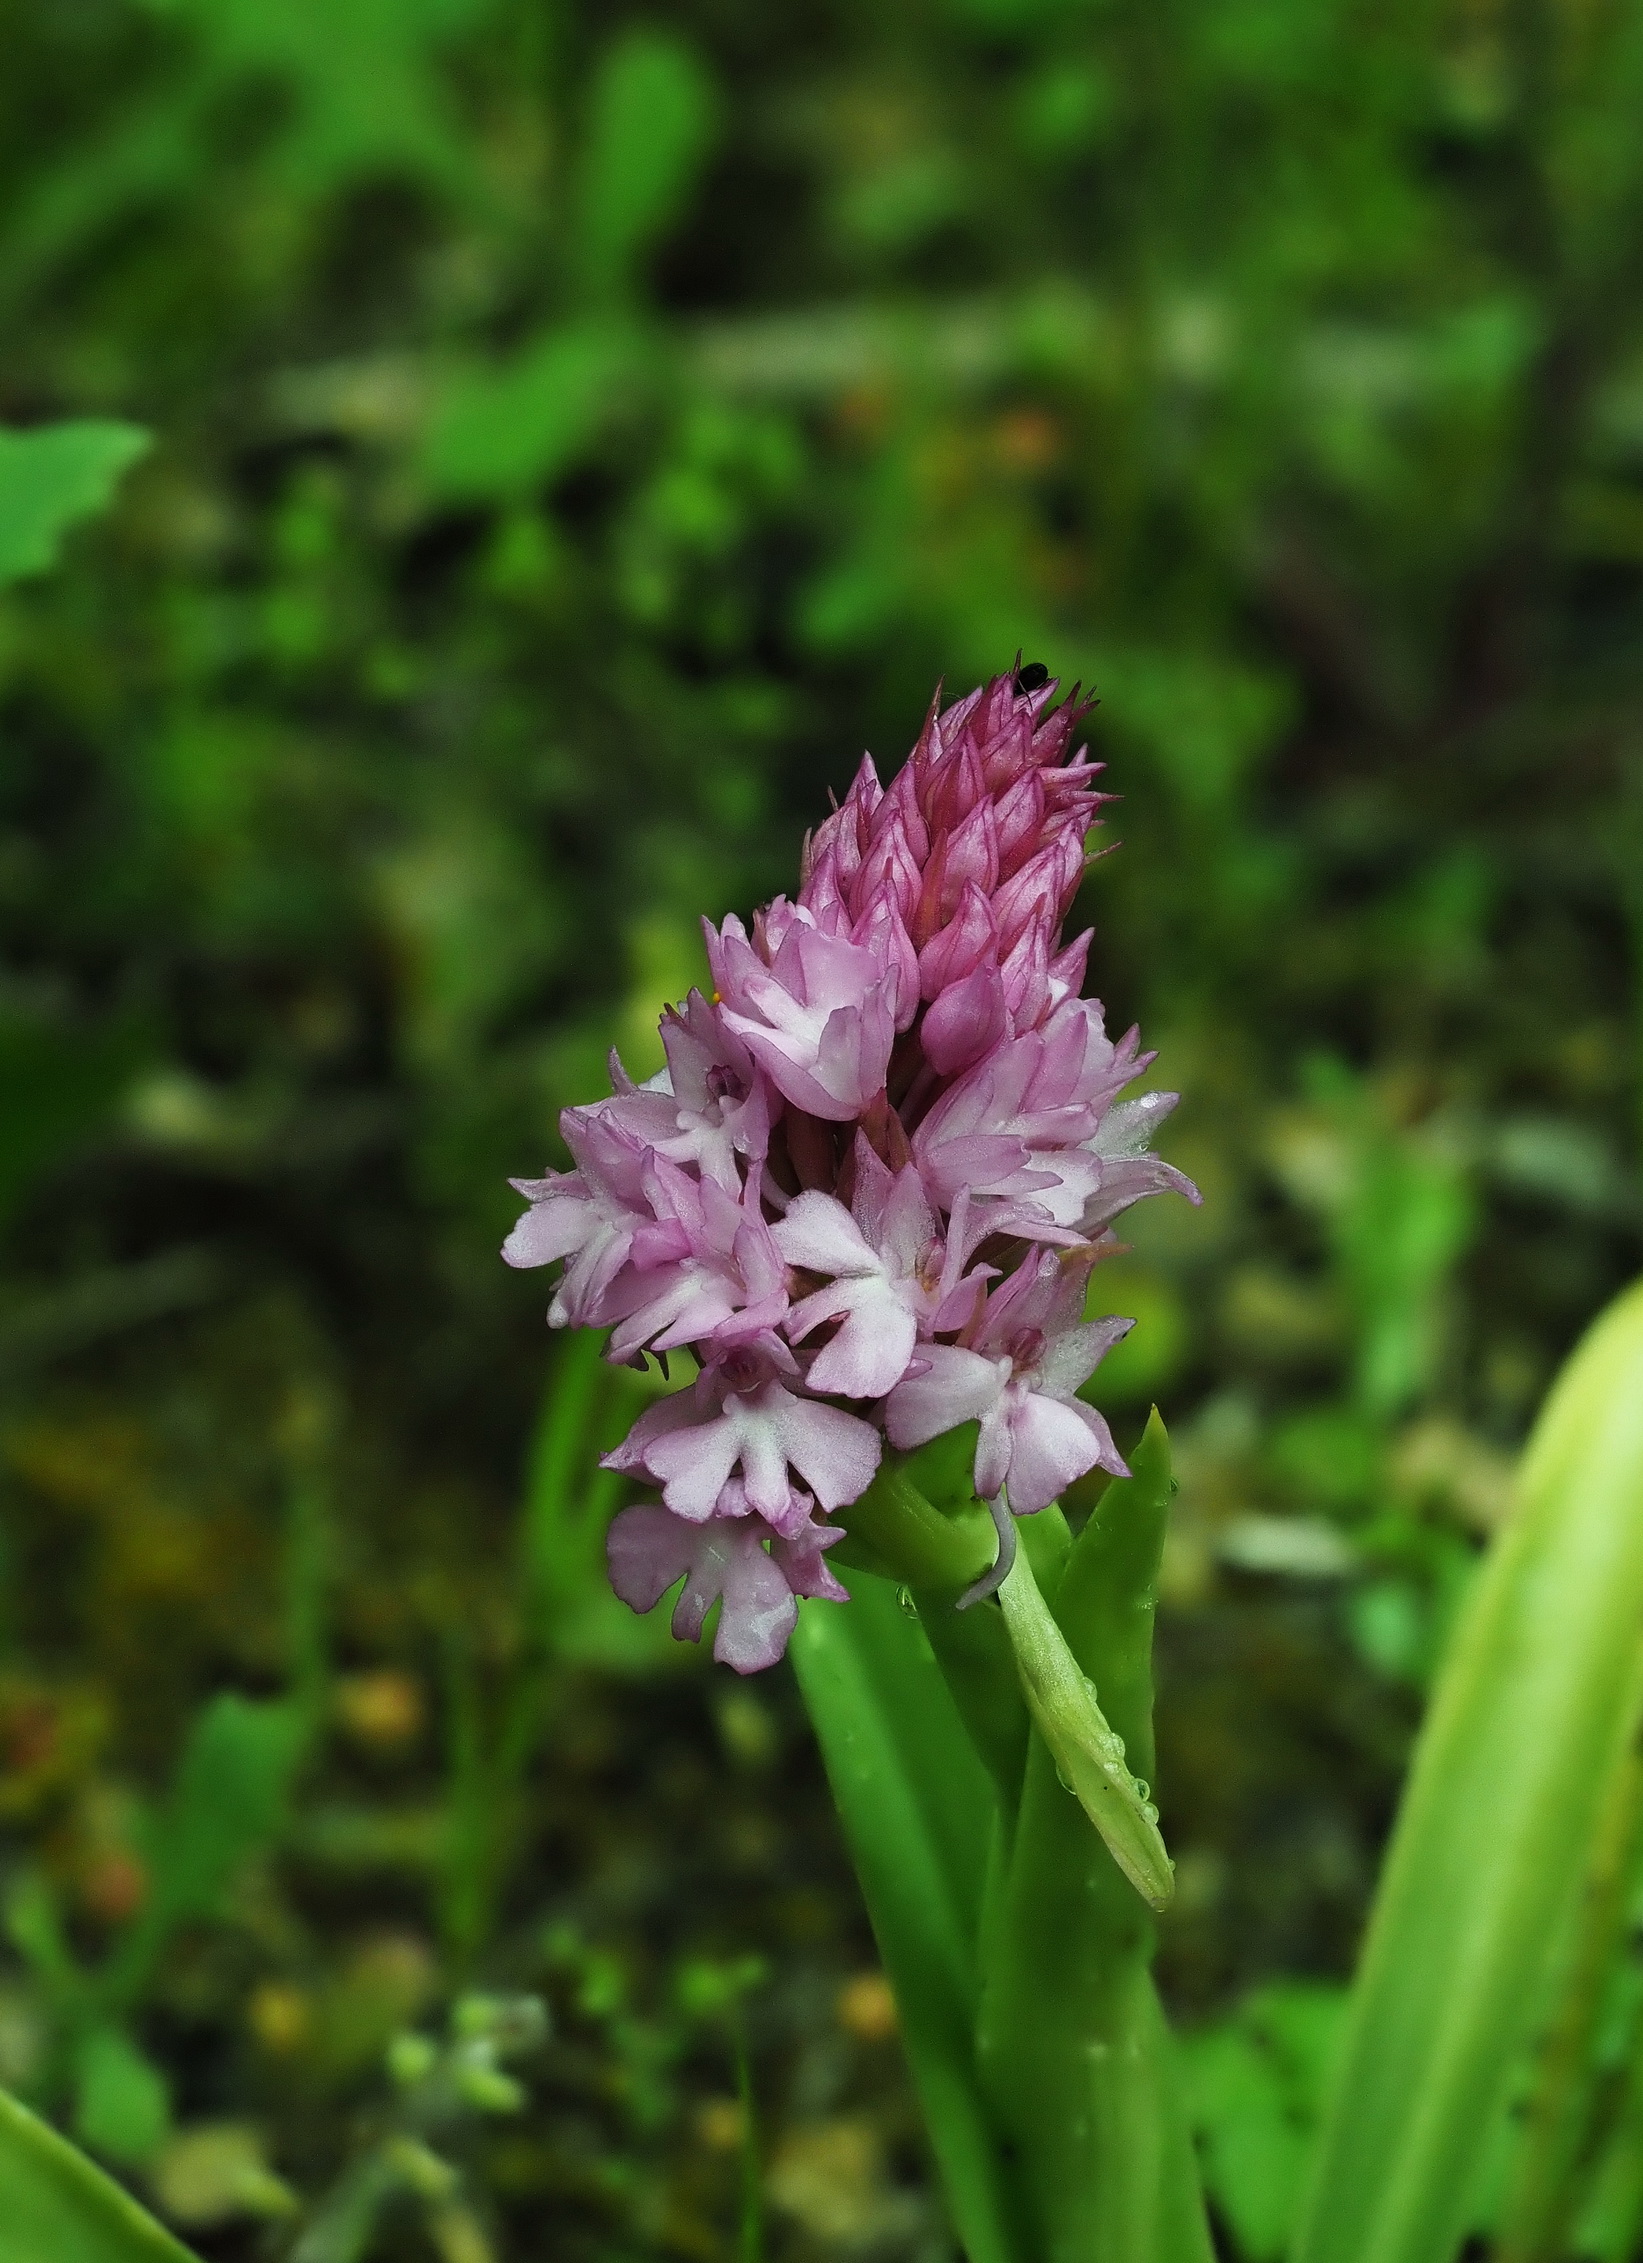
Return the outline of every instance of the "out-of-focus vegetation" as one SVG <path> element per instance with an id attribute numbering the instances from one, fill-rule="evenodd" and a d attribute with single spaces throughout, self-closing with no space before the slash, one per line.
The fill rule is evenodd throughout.
<path id="1" fill-rule="evenodd" d="M 1161 1634 L 1160 1798 L 1181 1881 L 1160 1980 L 1187 2027 L 1209 2183 L 1231 2254 L 1278 2255 L 1347 1967 L 1425 1683 L 1540 1390 L 1581 1324 L 1638 1263 L 1643 858 L 1643 12 L 1630 0 L 909 1 L 894 9 L 685 0 L 651 12 L 516 0 L 17 0 L 0 12 L 0 423 L 121 420 L 154 435 L 107 518 L 21 558 L 0 606 L 0 1817 L 6 1838 L 0 2082 L 63 2122 L 210 2258 L 719 2258 L 754 2233 L 778 2256 L 946 2251 L 892 2016 L 790 1681 L 718 1676 L 603 1592 L 598 1530 L 620 1493 L 591 1466 L 646 1386 L 545 1339 L 541 1282 L 498 1266 L 512 1174 L 556 1160 L 555 1111 L 602 1088 L 607 1044 L 647 1074 L 657 1009 L 699 974 L 695 918 L 771 894 L 863 744 L 896 761 L 929 699 L 1028 654 L 1097 687 L 1122 849 L 1091 875 L 1096 987 L 1187 1095 L 1169 1148 L 1207 1195 L 1140 1220 L 1109 1297 L 1143 1323 L 1102 1373 L 1124 1439 L 1164 1400 L 1182 1465 Z M 1624 1970 L 1590 2077 L 1613 2106 L 1558 2253 L 1628 2255 L 1643 2177 Z"/>

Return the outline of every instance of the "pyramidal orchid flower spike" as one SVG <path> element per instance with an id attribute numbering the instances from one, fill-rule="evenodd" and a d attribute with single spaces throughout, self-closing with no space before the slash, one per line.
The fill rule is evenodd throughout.
<path id="1" fill-rule="evenodd" d="M 746 1674 L 783 1656 L 802 1596 L 847 1599 L 825 1560 L 890 1447 L 905 1452 L 975 1422 L 974 1488 L 1000 1527 L 995 1585 L 1014 1559 L 1012 1517 L 1032 1516 L 1090 1470 L 1127 1475 L 1105 1418 L 1079 1394 L 1129 1321 L 1084 1316 L 1090 1282 L 1120 1214 L 1148 1194 L 1197 1190 L 1148 1146 L 1175 1096 L 1119 1097 L 1152 1064 L 1135 1031 L 1109 1039 L 1100 1004 L 1079 994 L 1091 936 L 1061 940 L 1098 811 L 1097 766 L 1072 744 L 1086 709 L 1031 672 L 1000 676 L 944 710 L 934 703 L 910 758 L 886 787 L 866 756 L 846 797 L 806 843 L 797 895 L 705 929 L 714 996 L 695 993 L 661 1020 L 667 1067 L 636 1086 L 612 1056 L 613 1095 L 561 1117 L 574 1169 L 514 1183 L 529 1204 L 502 1253 L 519 1268 L 562 1262 L 549 1322 L 610 1330 L 607 1357 L 631 1364 L 686 1348 L 699 1369 L 692 1384 L 650 1408 L 607 1461 L 660 1495 L 616 1516 L 607 1549 L 615 1592 L 641 1612 L 682 1580 L 673 1631 L 697 1639 L 716 1599 L 715 1657 Z"/>
<path id="2" fill-rule="evenodd" d="M 1167 1439 L 1155 1415 L 1126 1465 L 1090 1392 L 1129 1319 L 1100 1311 L 1101 1267 L 1122 1214 L 1149 1194 L 1198 1192 L 1151 1144 L 1175 1096 L 1131 1091 L 1153 1060 L 1081 993 L 1091 936 L 1062 937 L 1104 798 L 1075 734 L 1086 710 L 1033 664 L 930 712 L 910 757 L 886 786 L 865 758 L 846 797 L 806 843 L 796 893 L 705 930 L 712 985 L 663 1015 L 664 1070 L 638 1085 L 612 1057 L 612 1095 L 561 1118 L 573 1168 L 515 1184 L 528 1203 L 503 1252 L 514 1266 L 558 1266 L 549 1322 L 606 1331 L 606 1358 L 638 1366 L 687 1354 L 694 1368 L 604 1459 L 641 1493 L 610 1522 L 606 1552 L 614 1592 L 639 1613 L 673 1595 L 672 1631 L 744 1675 L 792 1654 L 884 1956 L 963 2252 L 985 2263 L 1212 2263 L 1188 2131 L 1150 1971 L 1152 1921 L 1175 1882 L 1151 1793 L 1151 1614 L 1170 1491 Z M 1085 1486 L 1076 1536 L 1059 1497 L 1094 1472 L 1116 1482 Z"/>

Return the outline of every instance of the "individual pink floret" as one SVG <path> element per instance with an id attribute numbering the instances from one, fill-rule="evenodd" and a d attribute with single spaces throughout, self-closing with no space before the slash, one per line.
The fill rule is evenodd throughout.
<path id="1" fill-rule="evenodd" d="M 651 1610 L 682 1577 L 685 1582 L 671 1618 L 676 1639 L 699 1641 L 709 1609 L 722 1598 L 723 1605 L 713 1645 L 714 1658 L 743 1674 L 761 1670 L 780 1660 L 797 1620 L 797 1596 L 847 1600 L 847 1592 L 827 1570 L 822 1551 L 845 1537 L 841 1528 L 810 1525 L 792 1540 L 778 1539 L 767 1554 L 756 1520 L 722 1517 L 702 1526 L 686 1522 L 663 1508 L 640 1504 L 621 1511 L 613 1521 L 605 1543 L 612 1587 L 637 1613 Z"/>
<path id="2" fill-rule="evenodd" d="M 692 1522 L 700 1522 L 718 1513 L 724 1489 L 738 1470 L 747 1503 L 778 1532 L 792 1529 L 798 1494 L 788 1475 L 791 1469 L 827 1511 L 856 1500 L 876 1472 L 882 1448 L 878 1432 L 857 1416 L 802 1394 L 795 1362 L 785 1348 L 767 1339 L 737 1348 L 700 1375 L 691 1389 L 657 1403 L 641 1416 L 624 1443 L 603 1458 L 607 1468 L 643 1472 L 661 1486 L 667 1507 Z"/>
<path id="3" fill-rule="evenodd" d="M 697 1178 L 659 1155 L 647 1167 L 642 1188 L 652 1216 L 632 1232 L 625 1269 L 608 1288 L 601 1317 L 616 1322 L 610 1345 L 611 1358 L 628 1361 L 642 1348 L 663 1352 L 720 1336 L 734 1318 L 738 1333 L 755 1334 L 782 1322 L 787 1306 L 784 1263 L 759 1206 L 740 1189 L 734 1198 L 713 1178 Z"/>
<path id="4" fill-rule="evenodd" d="M 737 918 L 727 918 L 718 932 L 707 926 L 709 961 L 720 996 L 720 1015 L 782 1095 L 796 1107 L 830 1120 L 851 1121 L 884 1089 L 898 1006 L 882 959 L 870 948 L 822 933 L 809 914 L 779 899 L 766 916 L 759 938 L 769 956 L 756 949 Z"/>
<path id="5" fill-rule="evenodd" d="M 971 1346 L 933 1344 L 925 1371 L 901 1383 L 886 1402 L 886 1425 L 890 1442 L 908 1451 L 972 1419 L 980 1424 L 974 1472 L 977 1495 L 989 1501 L 1004 1495 L 1015 1514 L 1032 1514 L 1049 1505 L 1069 1484 L 1098 1466 L 1120 1477 L 1128 1474 L 1103 1415 L 1074 1396 L 1109 1350 L 1134 1324 L 1114 1316 L 1084 1324 L 1081 1317 L 1091 1260 L 1068 1262 L 1045 1250 L 994 1293 Z"/>
<path id="6" fill-rule="evenodd" d="M 797 1344 L 830 1321 L 841 1324 L 808 1368 L 808 1386 L 854 1399 L 880 1399 L 903 1378 L 921 1333 L 962 1327 L 979 1305 L 987 1274 L 959 1277 L 966 1258 L 964 1204 L 944 1239 L 916 1168 L 909 1164 L 893 1175 L 858 1134 L 855 1153 L 856 1183 L 852 1208 L 819 1191 L 802 1192 L 773 1230 L 773 1240 L 789 1264 L 803 1273 L 832 1276 L 827 1284 L 793 1306 L 784 1321 L 787 1335 Z"/>

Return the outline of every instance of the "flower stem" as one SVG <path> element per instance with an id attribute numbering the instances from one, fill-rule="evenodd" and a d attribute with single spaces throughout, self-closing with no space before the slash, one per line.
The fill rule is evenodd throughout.
<path id="1" fill-rule="evenodd" d="M 953 1514 L 935 1506 L 912 1479 L 900 1457 L 887 1454 L 873 1482 L 857 1501 L 837 1514 L 853 1541 L 865 1542 L 894 1578 L 912 1587 L 929 1587 L 949 1599 L 990 1570 L 997 1556 L 998 1539 L 990 1514 L 976 1502 Z"/>
<path id="2" fill-rule="evenodd" d="M 1060 1778 L 1098 1777 L 1113 1795 L 1095 1794 L 1101 1815 L 1134 1815 L 1140 1787 L 1125 1768 L 1128 1790 L 1113 1786 L 1096 1737 L 1123 1738 L 1139 1766 L 1151 1765 L 1151 1638 L 1154 1585 L 1171 1485 L 1162 1426 L 1154 1422 L 1131 1458 L 1135 1476 L 1112 1486 L 1073 1548 L 1054 1594 L 1058 1626 L 1050 1619 L 1023 1548 L 1003 1598 L 1035 1723 L 1017 1829 L 990 1936 L 977 2054 L 992 2107 L 1011 2142 L 1045 2263 L 1209 2263 L 1211 2251 L 1169 2038 L 1151 1977 L 1154 1924 L 1115 1853 L 1091 1829 Z M 1161 1842 L 1147 1852 L 1145 1873 L 1162 1895 L 1169 1873 Z M 1084 1683 L 1085 1672 L 1100 1676 L 1111 1725 Z M 1117 1832 L 1128 1849 L 1144 1842 L 1123 1823 Z"/>

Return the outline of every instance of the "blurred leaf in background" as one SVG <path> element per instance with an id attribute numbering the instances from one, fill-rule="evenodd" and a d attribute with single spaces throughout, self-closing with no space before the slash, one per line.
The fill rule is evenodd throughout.
<path id="1" fill-rule="evenodd" d="M 121 474 L 146 450 L 150 437 L 138 427 L 107 420 L 80 420 L 28 431 L 0 431 L 0 583 L 45 570 L 55 561 L 58 545 L 67 527 L 105 507 Z"/>

